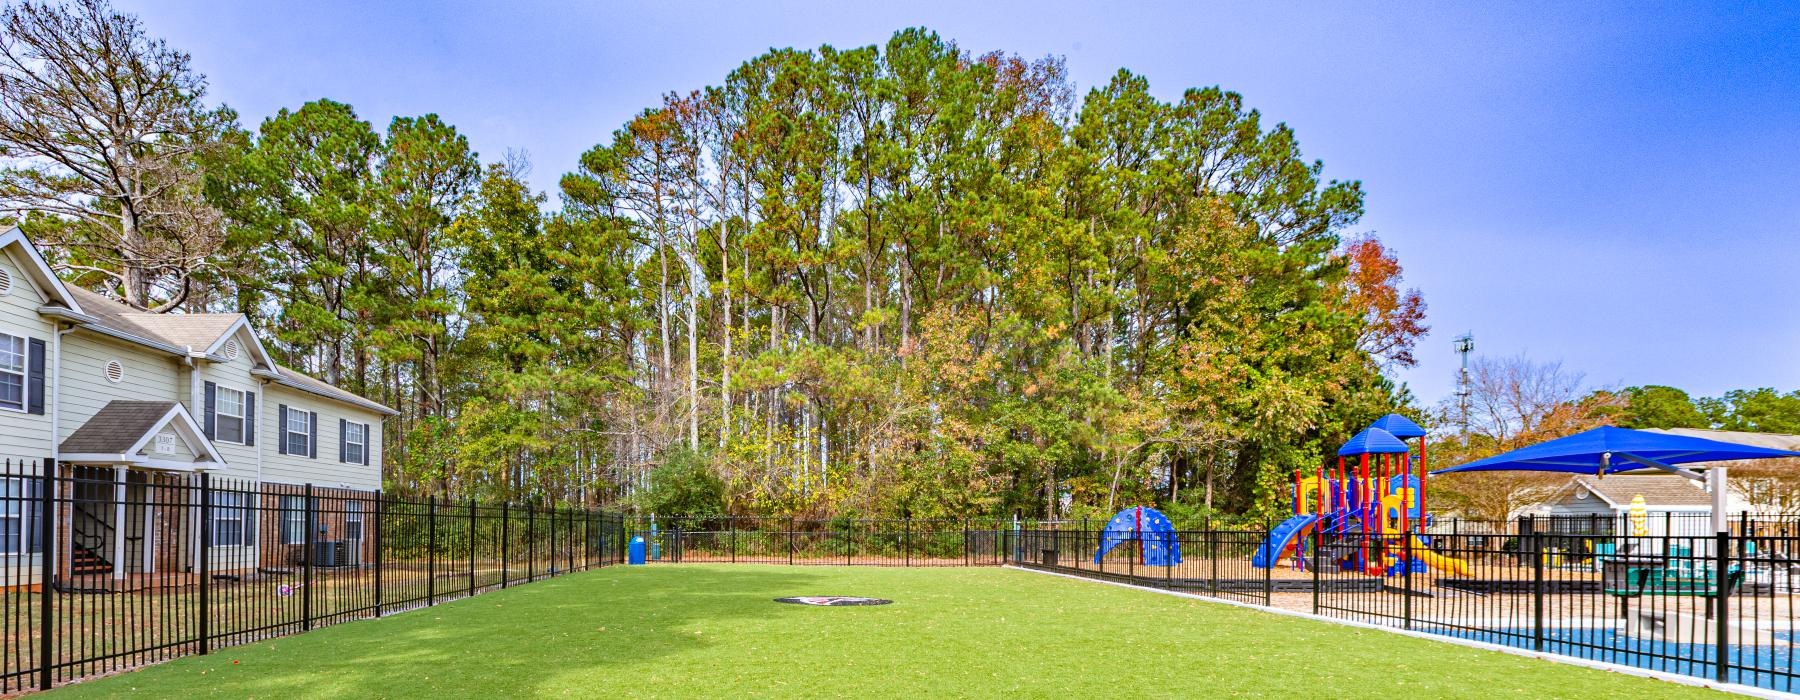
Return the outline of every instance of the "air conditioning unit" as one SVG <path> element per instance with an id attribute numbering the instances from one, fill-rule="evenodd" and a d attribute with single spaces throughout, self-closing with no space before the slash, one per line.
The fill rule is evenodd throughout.
<path id="1" fill-rule="evenodd" d="M 314 548 L 313 565 L 320 567 L 337 567 L 347 565 L 347 548 L 343 540 L 314 541 Z"/>

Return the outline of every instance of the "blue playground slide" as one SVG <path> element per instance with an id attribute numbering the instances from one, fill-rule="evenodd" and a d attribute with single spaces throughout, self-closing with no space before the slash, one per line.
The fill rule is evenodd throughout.
<path id="1" fill-rule="evenodd" d="M 1267 539 L 1260 544 L 1253 558 L 1252 565 L 1257 568 L 1270 568 L 1289 552 L 1299 537 L 1320 520 L 1320 516 L 1313 514 L 1295 516 L 1285 521 L 1273 529 Z"/>

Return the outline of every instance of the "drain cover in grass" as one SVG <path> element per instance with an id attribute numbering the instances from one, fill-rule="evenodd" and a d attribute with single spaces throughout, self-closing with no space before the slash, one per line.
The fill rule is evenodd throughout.
<path id="1" fill-rule="evenodd" d="M 774 602 L 803 605 L 822 606 L 862 606 L 891 604 L 891 600 L 876 598 L 840 596 L 801 596 L 799 597 L 791 597 L 777 598 Z"/>

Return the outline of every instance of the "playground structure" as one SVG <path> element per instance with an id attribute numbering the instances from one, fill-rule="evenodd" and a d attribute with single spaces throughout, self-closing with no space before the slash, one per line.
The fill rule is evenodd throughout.
<path id="1" fill-rule="evenodd" d="M 1180 546 L 1172 523 L 1165 515 L 1153 508 L 1138 506 L 1121 511 L 1108 521 L 1101 535 L 1101 543 L 1094 557 L 1094 563 L 1099 564 L 1108 552 L 1119 545 L 1128 542 L 1137 543 L 1136 557 L 1138 565 L 1153 566 L 1173 566 L 1181 562 Z"/>
<path id="2" fill-rule="evenodd" d="M 1294 472 L 1292 517 L 1273 528 L 1254 554 L 1252 566 L 1269 569 L 1290 557 L 1296 569 L 1322 565 L 1341 571 L 1358 571 L 1381 577 L 1434 570 L 1462 576 L 1468 570 L 1465 562 L 1433 552 L 1426 531 L 1431 519 L 1426 510 L 1425 430 L 1403 416 L 1388 414 L 1353 437 L 1339 449 L 1335 472 L 1328 473 L 1322 468 L 1310 476 Z M 1314 538 L 1318 561 L 1309 562 L 1303 553 L 1308 538 Z M 1415 471 L 1407 439 L 1418 438 L 1419 463 Z"/>

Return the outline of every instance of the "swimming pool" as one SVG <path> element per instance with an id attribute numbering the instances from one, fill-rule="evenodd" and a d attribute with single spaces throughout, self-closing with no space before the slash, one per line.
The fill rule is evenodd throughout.
<path id="1" fill-rule="evenodd" d="M 1612 628 L 1586 627 L 1546 628 L 1543 651 L 1573 657 L 1709 679 L 1716 678 L 1716 649 L 1710 644 L 1675 643 L 1630 636 Z M 1730 646 L 1727 657 L 1730 682 L 1793 693 L 1800 684 L 1800 669 L 1796 669 L 1794 648 L 1787 645 L 1789 634 L 1777 634 L 1782 646 Z M 1534 630 L 1528 626 L 1485 630 L 1417 628 L 1429 633 L 1523 649 L 1535 649 Z"/>

